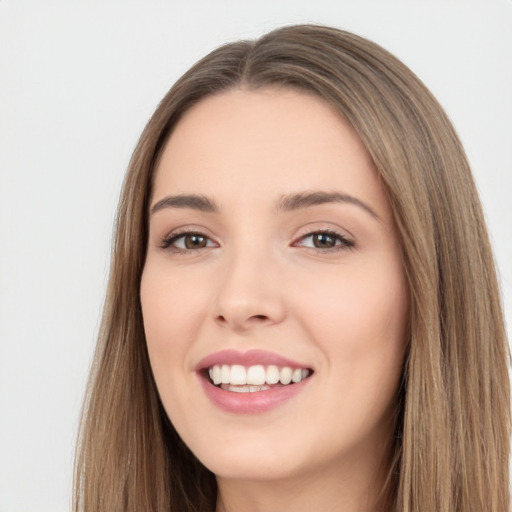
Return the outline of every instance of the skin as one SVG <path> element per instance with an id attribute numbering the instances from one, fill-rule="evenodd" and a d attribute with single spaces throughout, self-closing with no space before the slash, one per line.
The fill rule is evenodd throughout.
<path id="1" fill-rule="evenodd" d="M 328 104 L 314 96 L 288 89 L 236 90 L 204 99 L 184 115 L 168 140 L 157 168 L 151 204 L 161 206 L 151 213 L 149 242 L 141 286 L 141 300 L 150 361 L 164 407 L 179 434 L 203 464 L 216 474 L 219 487 L 217 511 L 332 510 L 351 512 L 379 509 L 377 496 L 385 474 L 396 392 L 403 362 L 408 306 L 408 298 L 399 245 L 388 201 L 368 153 L 357 135 Z M 306 364 L 315 371 L 301 391 L 291 399 L 270 411 L 256 414 L 234 414 L 220 409 L 207 398 L 194 367 L 207 355 L 223 349 L 263 349 Z M 356 198 L 276 211 L 276 204 L 282 196 L 313 191 L 336 192 Z M 219 207 L 215 213 L 188 207 L 161 204 L 166 196 L 191 193 L 207 197 Z M 186 249 L 190 237 L 176 240 L 172 247 L 162 248 L 162 241 L 183 230 L 203 233 L 203 247 Z M 326 231 L 340 233 L 327 239 L 334 247 L 318 247 L 312 234 Z"/>

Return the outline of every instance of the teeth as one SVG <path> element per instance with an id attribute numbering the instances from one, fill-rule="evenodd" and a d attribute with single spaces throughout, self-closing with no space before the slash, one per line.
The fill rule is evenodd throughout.
<path id="1" fill-rule="evenodd" d="M 285 367 L 281 369 L 280 376 L 280 380 L 281 384 L 286 385 L 290 383 L 292 379 L 292 369 L 288 367 Z"/>
<path id="2" fill-rule="evenodd" d="M 276 384 L 279 382 L 280 378 L 280 374 L 279 370 L 277 366 L 271 365 L 272 366 L 268 366 L 266 373 L 266 380 L 267 384 Z"/>
<path id="3" fill-rule="evenodd" d="M 228 386 L 228 390 L 231 391 L 241 393 L 245 393 L 250 392 L 250 390 L 249 386 L 245 385 L 240 385 L 242 386 Z"/>
<path id="4" fill-rule="evenodd" d="M 244 367 L 240 365 L 231 365 L 231 374 L 230 383 L 233 385 L 243 385 L 247 384 L 247 373 Z"/>
<path id="5" fill-rule="evenodd" d="M 210 377 L 212 381 L 213 381 L 215 385 L 219 385 L 222 382 L 221 371 L 220 367 L 217 365 L 210 369 Z"/>
<path id="6" fill-rule="evenodd" d="M 261 391 L 269 388 L 270 385 L 281 383 L 283 385 L 300 382 L 309 376 L 309 370 L 301 368 L 292 369 L 291 367 L 284 367 L 280 368 L 274 365 L 270 365 L 266 368 L 262 365 L 254 365 L 247 368 L 241 365 L 215 365 L 208 370 L 210 380 L 216 385 L 220 385 L 224 389 L 237 392 L 248 392 Z"/>
<path id="7" fill-rule="evenodd" d="M 292 374 L 292 382 L 297 383 L 301 381 L 302 379 L 302 369 L 295 369 Z"/>
<path id="8" fill-rule="evenodd" d="M 230 367 L 227 365 L 222 365 L 221 370 L 221 381 L 223 384 L 227 384 L 230 383 L 231 373 Z"/>
<path id="9" fill-rule="evenodd" d="M 262 391 L 265 390 L 270 389 L 270 387 L 266 385 L 259 386 L 253 385 L 251 386 L 249 386 L 249 391 L 252 392 Z"/>
<path id="10" fill-rule="evenodd" d="M 266 380 L 266 373 L 264 367 L 261 365 L 255 365 L 257 366 L 252 366 L 248 368 L 247 373 L 247 384 L 260 385 L 265 384 Z"/>
<path id="11" fill-rule="evenodd" d="M 221 387 L 223 389 L 229 391 L 241 393 L 254 392 L 262 391 L 270 389 L 270 387 L 266 385 L 259 386 L 255 386 L 243 385 L 242 386 L 238 385 L 235 386 L 222 384 Z"/>

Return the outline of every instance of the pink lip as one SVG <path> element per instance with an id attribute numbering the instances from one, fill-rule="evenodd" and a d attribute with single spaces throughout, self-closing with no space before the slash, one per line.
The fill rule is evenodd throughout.
<path id="1" fill-rule="evenodd" d="M 310 377 L 298 383 L 279 387 L 275 387 L 265 391 L 241 393 L 227 391 L 214 385 L 204 377 L 200 377 L 201 383 L 206 394 L 214 405 L 227 412 L 238 414 L 256 414 L 265 412 L 275 408 L 283 404 L 302 391 L 308 384 L 311 379 Z"/>
<path id="2" fill-rule="evenodd" d="M 308 368 L 308 366 L 273 353 L 261 350 L 251 350 L 244 352 L 240 352 L 233 350 L 224 350 L 209 355 L 204 358 L 195 366 L 196 371 L 207 369 L 217 364 L 226 364 L 230 365 L 237 364 L 248 367 L 249 366 L 259 364 L 266 366 L 271 365 L 282 366 L 288 366 L 292 368 Z"/>
<path id="3" fill-rule="evenodd" d="M 252 350 L 245 352 L 239 352 L 232 350 L 223 350 L 210 355 L 202 359 L 197 365 L 195 369 L 206 395 L 214 405 L 227 412 L 238 414 L 256 414 L 266 412 L 283 404 L 302 391 L 308 384 L 310 378 L 297 383 L 256 392 L 238 393 L 225 390 L 212 384 L 206 375 L 205 370 L 217 364 L 239 364 L 247 367 L 255 364 L 283 366 L 288 366 L 292 368 L 308 368 L 308 366 L 273 353 L 259 350 Z"/>

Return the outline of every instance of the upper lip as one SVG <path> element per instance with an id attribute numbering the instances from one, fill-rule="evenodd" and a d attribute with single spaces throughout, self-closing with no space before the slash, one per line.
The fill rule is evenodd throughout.
<path id="1" fill-rule="evenodd" d="M 196 372 L 213 366 L 223 364 L 232 365 L 236 364 L 248 367 L 254 365 L 262 365 L 264 366 L 273 365 L 281 367 L 304 368 L 309 368 L 309 366 L 274 353 L 262 350 L 251 350 L 243 352 L 230 349 L 213 353 L 201 359 L 195 368 Z"/>

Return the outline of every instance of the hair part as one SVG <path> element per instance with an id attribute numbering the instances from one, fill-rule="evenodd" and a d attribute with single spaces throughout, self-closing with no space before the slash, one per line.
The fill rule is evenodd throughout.
<path id="1" fill-rule="evenodd" d="M 109 282 L 102 323 L 84 407 L 76 462 L 74 511 L 162 511 L 198 512 L 215 510 L 216 480 L 181 441 L 164 412 L 151 372 L 145 341 L 139 294 L 148 236 L 148 213 L 154 172 L 163 147 L 182 115 L 204 98 L 234 89 L 291 88 L 314 94 L 333 106 L 358 134 L 370 154 L 389 198 L 402 248 L 402 257 L 410 294 L 410 325 L 402 383 L 396 397 L 396 420 L 391 440 L 391 463 L 379 507 L 394 512 L 508 511 L 509 504 L 509 476 L 510 403 L 508 371 L 509 354 L 493 257 L 478 196 L 464 151 L 447 116 L 429 91 L 407 67 L 378 45 L 352 34 L 329 27 L 303 25 L 280 28 L 254 41 L 243 41 L 222 46 L 195 64 L 168 92 L 145 127 L 128 168 L 118 209 Z"/>

